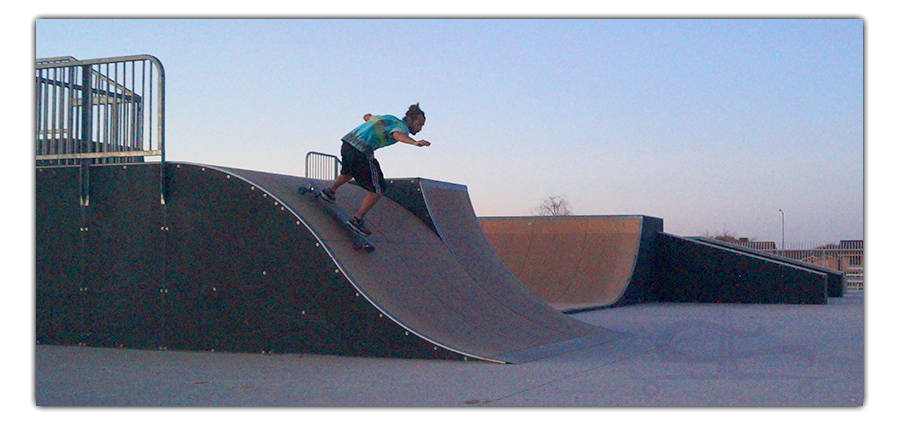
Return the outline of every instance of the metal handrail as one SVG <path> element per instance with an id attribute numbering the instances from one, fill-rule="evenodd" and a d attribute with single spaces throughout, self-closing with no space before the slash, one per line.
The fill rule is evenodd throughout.
<path id="1" fill-rule="evenodd" d="M 35 105 L 36 159 L 39 165 L 81 164 L 85 161 L 97 163 L 142 161 L 143 157 L 159 156 L 164 163 L 165 151 L 165 79 L 164 68 L 158 59 L 147 54 L 80 61 L 70 56 L 35 59 L 36 76 Z"/>
<path id="2" fill-rule="evenodd" d="M 311 178 L 327 180 L 334 180 L 338 175 L 340 170 L 341 164 L 340 158 L 336 156 L 317 152 L 309 152 L 306 156 L 306 168 L 305 172 L 307 178 Z"/>

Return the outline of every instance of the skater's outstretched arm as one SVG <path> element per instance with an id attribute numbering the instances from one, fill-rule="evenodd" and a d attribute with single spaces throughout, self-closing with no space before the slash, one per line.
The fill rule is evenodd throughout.
<path id="1" fill-rule="evenodd" d="M 426 140 L 415 140 L 406 134 L 402 132 L 393 132 L 392 135 L 396 141 L 421 147 L 425 147 L 430 146 L 430 142 Z"/>

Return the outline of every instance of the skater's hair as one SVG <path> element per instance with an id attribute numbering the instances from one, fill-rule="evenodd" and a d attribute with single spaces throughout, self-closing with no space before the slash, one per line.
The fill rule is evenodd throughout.
<path id="1" fill-rule="evenodd" d="M 425 119 L 425 114 L 420 108 L 418 103 L 410 106 L 408 110 L 405 115 L 405 119 L 412 121 L 420 115 Z"/>

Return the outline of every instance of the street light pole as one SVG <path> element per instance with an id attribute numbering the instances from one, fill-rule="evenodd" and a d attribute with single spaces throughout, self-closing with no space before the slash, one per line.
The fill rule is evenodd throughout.
<path id="1" fill-rule="evenodd" d="M 782 216 L 782 251 L 784 250 L 785 246 L 785 233 L 784 235 L 785 229 L 784 225 L 785 227 L 784 217 L 785 215 L 783 210 L 782 209 L 778 209 Z"/>

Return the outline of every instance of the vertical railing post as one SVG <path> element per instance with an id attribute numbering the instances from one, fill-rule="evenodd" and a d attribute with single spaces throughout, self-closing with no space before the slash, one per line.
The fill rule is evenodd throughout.
<path id="1" fill-rule="evenodd" d="M 76 147 L 76 153 L 87 153 L 91 151 L 91 143 L 93 128 L 93 110 L 92 65 L 82 66 L 81 85 L 82 96 L 81 97 L 81 135 L 80 142 Z M 81 205 L 85 206 L 89 205 L 89 171 L 92 160 L 83 157 L 80 161 L 80 197 Z"/>
<path id="2" fill-rule="evenodd" d="M 166 167 L 165 144 L 165 74 L 163 66 L 160 62 L 157 66 L 158 85 L 157 96 L 157 140 L 160 152 L 160 193 L 161 205 L 166 205 Z"/>

